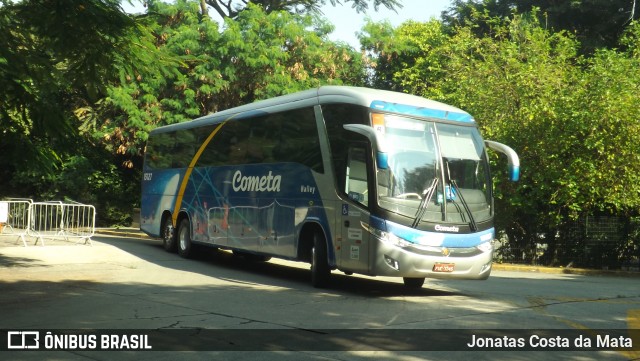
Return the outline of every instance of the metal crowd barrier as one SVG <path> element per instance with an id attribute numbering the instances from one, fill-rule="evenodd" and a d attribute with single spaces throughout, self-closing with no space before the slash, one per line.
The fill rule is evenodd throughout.
<path id="1" fill-rule="evenodd" d="M 0 202 L 0 237 L 16 237 L 16 243 L 21 240 L 25 248 L 27 244 L 25 238 L 28 234 L 32 200 L 31 199 L 13 198 L 9 198 Z"/>
<path id="2" fill-rule="evenodd" d="M 44 239 L 65 239 L 63 240 L 75 239 L 80 243 L 83 239 L 85 244 L 91 244 L 91 238 L 94 234 L 95 230 L 95 210 L 94 206 L 75 203 L 49 202 L 34 202 L 31 206 L 31 221 L 29 231 L 29 235 L 36 238 L 36 245 L 39 241 L 44 246 Z"/>
<path id="3" fill-rule="evenodd" d="M 91 243 L 91 238 L 95 232 L 95 206 L 73 202 L 68 203 L 58 202 L 34 202 L 30 200 L 21 200 L 9 199 L 0 203 L 0 225 L 1 223 L 0 236 L 18 236 L 24 246 L 28 245 L 24 236 L 36 238 L 35 244 L 39 243 L 44 246 L 45 239 L 53 240 L 60 239 L 67 241 L 74 239 L 78 242 Z"/>

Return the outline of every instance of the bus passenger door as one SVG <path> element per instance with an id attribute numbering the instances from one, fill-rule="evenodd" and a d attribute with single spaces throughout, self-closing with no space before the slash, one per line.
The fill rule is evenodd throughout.
<path id="1" fill-rule="evenodd" d="M 368 208 L 369 198 L 367 156 L 368 152 L 366 144 L 357 144 L 349 146 L 346 166 L 345 192 L 348 198 L 342 200 L 341 209 L 341 227 L 342 233 L 341 256 L 341 268 L 357 272 L 369 273 L 369 233 L 362 227 L 361 222 L 368 223 L 370 214 Z"/>

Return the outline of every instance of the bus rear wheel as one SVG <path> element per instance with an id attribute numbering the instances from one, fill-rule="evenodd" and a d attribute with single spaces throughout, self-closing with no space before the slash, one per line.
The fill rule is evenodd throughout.
<path id="1" fill-rule="evenodd" d="M 168 252 L 176 252 L 177 248 L 177 243 L 176 238 L 175 231 L 170 219 L 167 216 L 164 221 L 163 220 L 162 230 L 161 228 L 162 234 L 163 248 Z"/>
<path id="2" fill-rule="evenodd" d="M 317 233 L 314 233 L 313 244 L 311 251 L 311 281 L 313 286 L 317 288 L 322 288 L 328 285 L 330 274 L 330 269 L 328 264 L 327 249 L 326 243 L 323 236 Z"/>
<path id="3" fill-rule="evenodd" d="M 415 278 L 403 277 L 404 284 L 407 288 L 418 289 L 422 287 L 425 281 L 425 278 Z"/>
<path id="4" fill-rule="evenodd" d="M 185 218 L 180 223 L 178 229 L 178 252 L 181 257 L 186 258 L 190 258 L 193 253 L 193 246 L 191 241 L 190 224 L 189 220 Z"/>

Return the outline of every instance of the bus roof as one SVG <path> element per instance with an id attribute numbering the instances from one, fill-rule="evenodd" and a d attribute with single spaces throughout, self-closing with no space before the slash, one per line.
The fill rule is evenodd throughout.
<path id="1" fill-rule="evenodd" d="M 344 103 L 359 105 L 376 110 L 414 116 L 434 118 L 451 121 L 458 121 L 468 123 L 474 123 L 473 117 L 463 110 L 440 102 L 409 94 L 397 92 L 360 87 L 346 86 L 321 86 L 321 87 L 298 92 L 240 106 L 204 116 L 189 122 L 180 123 L 156 128 L 152 132 L 161 132 L 196 127 L 201 125 L 218 123 L 233 117 L 244 117 L 256 114 L 273 113 L 290 109 L 321 104 Z"/>

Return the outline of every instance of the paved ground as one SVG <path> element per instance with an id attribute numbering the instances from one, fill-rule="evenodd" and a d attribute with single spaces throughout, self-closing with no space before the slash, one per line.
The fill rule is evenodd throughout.
<path id="1" fill-rule="evenodd" d="M 253 330 L 270 329 L 298 330 L 302 328 L 319 329 L 400 329 L 428 330 L 449 328 L 464 331 L 475 328 L 492 329 L 557 329 L 570 332 L 582 330 L 588 333 L 598 329 L 640 329 L 640 296 L 634 274 L 599 271 L 597 278 L 588 270 L 497 265 L 489 281 L 431 281 L 421 290 L 407 291 L 397 279 L 346 276 L 336 272 L 331 289 L 319 290 L 309 286 L 308 265 L 277 260 L 268 263 L 250 264 L 239 262 L 226 252 L 216 252 L 200 259 L 186 260 L 163 251 L 159 241 L 144 237 L 135 229 L 101 230 L 92 247 L 61 241 L 47 241 L 46 246 L 22 246 L 14 240 L 0 238 L 0 328 L 39 329 L 114 329 L 178 330 L 235 329 Z M 171 353 L 117 354 L 117 358 L 134 360 L 213 359 L 263 360 L 300 359 L 354 361 L 380 359 L 399 361 L 469 359 L 470 353 L 447 352 L 440 354 L 383 351 L 358 353 L 304 352 L 237 353 L 211 352 L 205 354 Z M 581 352 L 521 353 L 497 352 L 472 354 L 475 360 L 587 360 L 592 359 L 623 360 L 639 357 L 636 353 L 600 351 L 596 354 Z M 58 352 L 49 353 L 22 353 L 0 354 L 0 359 L 36 360 L 49 359 L 110 360 L 114 355 L 95 352 Z M 630 277 L 601 277 L 600 274 L 626 275 Z M 258 333 L 257 337 L 268 338 L 271 333 Z"/>

